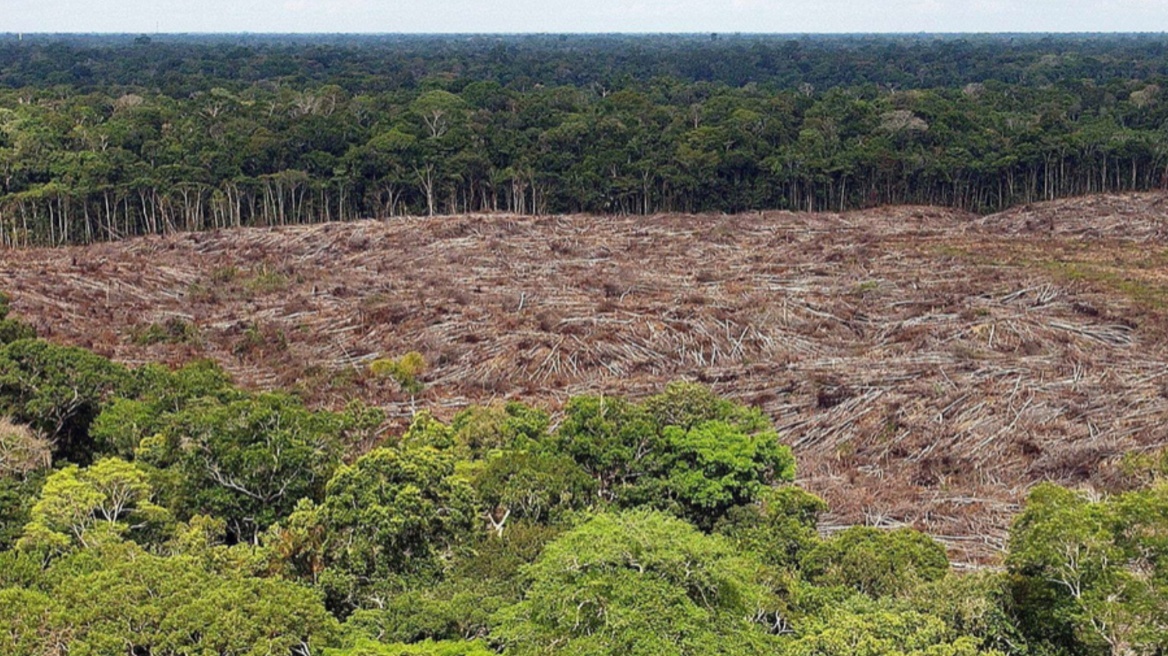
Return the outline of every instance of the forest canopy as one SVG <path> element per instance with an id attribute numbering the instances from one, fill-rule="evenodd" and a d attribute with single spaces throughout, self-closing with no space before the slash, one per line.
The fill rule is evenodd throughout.
<path id="1" fill-rule="evenodd" d="M 844 210 L 886 204 L 937 204 L 984 212 L 1033 201 L 1086 193 L 1163 188 L 1168 180 L 1166 77 L 1168 52 L 1155 36 L 924 36 L 786 37 L 741 35 L 663 36 L 272 37 L 268 36 L 62 37 L 0 37 L 0 242 L 10 245 L 84 242 L 175 230 L 285 224 L 413 214 L 735 212 L 756 209 Z"/>

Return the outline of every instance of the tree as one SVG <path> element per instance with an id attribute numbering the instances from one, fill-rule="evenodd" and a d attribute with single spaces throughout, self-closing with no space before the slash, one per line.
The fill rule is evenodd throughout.
<path id="1" fill-rule="evenodd" d="M 62 654 L 70 633 L 67 627 L 61 627 L 55 621 L 60 612 L 59 606 L 51 596 L 39 591 L 16 588 L 0 589 L 0 652 L 25 656 L 55 656 Z"/>
<path id="2" fill-rule="evenodd" d="M 1009 654 L 1043 653 L 1040 649 L 1033 649 L 1019 626 L 1017 601 L 1011 593 L 1011 575 L 1001 571 L 980 571 L 982 572 L 951 573 L 942 579 L 922 584 L 909 592 L 907 609 L 938 618 L 949 627 L 954 635 L 968 636 L 977 640 L 981 648 Z"/>
<path id="3" fill-rule="evenodd" d="M 765 563 L 779 568 L 797 569 L 803 556 L 819 545 L 818 522 L 820 514 L 827 510 L 827 504 L 820 498 L 794 486 L 781 486 L 763 492 L 755 503 L 733 507 L 715 525 L 715 532 L 732 540 L 740 550 L 754 554 Z"/>
<path id="4" fill-rule="evenodd" d="M 939 618 L 924 613 L 881 608 L 868 600 L 854 598 L 826 610 L 822 615 L 805 621 L 799 628 L 799 636 L 786 644 L 782 654 L 792 656 L 1002 656 L 1001 652 L 982 650 L 975 638 L 957 634 Z"/>
<path id="5" fill-rule="evenodd" d="M 280 394 L 262 394 L 225 403 L 209 397 L 191 403 L 170 417 L 160 439 L 144 445 L 139 452 L 146 461 L 179 474 L 178 488 L 170 502 L 181 518 L 206 513 L 226 520 L 232 540 L 255 542 L 264 530 L 291 512 L 301 498 L 320 499 L 326 483 L 339 463 L 340 437 L 353 423 L 353 415 L 310 411 L 297 400 Z"/>
<path id="6" fill-rule="evenodd" d="M 584 396 L 571 398 L 564 408 L 564 417 L 553 439 L 555 451 L 571 455 L 598 483 L 599 492 L 605 499 L 612 499 L 635 480 L 641 462 L 648 454 L 657 429 L 651 419 L 639 406 L 617 397 L 595 397 Z"/>
<path id="7" fill-rule="evenodd" d="M 0 292 L 0 346 L 22 339 L 32 339 L 36 337 L 35 329 L 23 321 L 9 316 L 10 310 L 10 299 L 7 294 Z"/>
<path id="8" fill-rule="evenodd" d="M 526 586 L 519 572 L 539 556 L 546 544 L 563 529 L 520 521 L 510 523 L 507 531 L 501 535 L 483 533 L 451 563 L 446 577 L 437 583 L 413 588 L 391 596 L 377 607 L 357 609 L 345 622 L 344 629 L 349 643 L 373 639 L 383 642 L 413 643 L 422 640 L 465 640 L 490 637 L 498 611 L 520 601 Z"/>
<path id="9" fill-rule="evenodd" d="M 1010 571 L 1018 576 L 1018 592 L 1025 605 L 1024 628 L 1038 640 L 1059 640 L 1058 627 L 1069 622 L 1077 642 L 1089 647 L 1102 647 L 1115 656 L 1154 653 L 1168 638 L 1168 594 L 1161 563 L 1168 549 L 1164 536 L 1168 523 L 1168 489 L 1161 485 L 1111 498 L 1092 500 L 1088 495 L 1045 483 L 1032 490 L 1024 510 L 1012 526 L 1007 561 Z M 1072 650 L 1077 645 L 1064 643 L 1061 647 Z"/>
<path id="10" fill-rule="evenodd" d="M 400 643 L 392 644 L 385 644 L 366 641 L 345 649 L 337 649 L 325 650 L 325 656 L 494 656 L 495 652 L 490 649 L 482 641 L 440 641 L 436 642 L 427 640 L 419 643 L 407 644 Z"/>
<path id="11" fill-rule="evenodd" d="M 461 121 L 465 103 L 461 98 L 447 91 L 441 90 L 431 90 L 422 94 L 410 104 L 410 110 L 420 118 L 426 129 L 427 135 L 432 139 L 440 139 Z"/>
<path id="12" fill-rule="evenodd" d="M 403 581 L 432 581 L 441 576 L 445 564 L 473 532 L 477 518 L 475 494 L 469 484 L 454 472 L 455 461 L 449 454 L 427 447 L 399 449 L 376 449 L 349 466 L 341 467 L 328 483 L 325 498 L 315 513 L 326 537 L 322 555 L 328 569 L 322 576 L 322 584 L 329 588 L 333 606 L 349 610 L 373 603 L 370 598 L 401 587 Z"/>
<path id="13" fill-rule="evenodd" d="M 226 656 L 261 656 L 269 654 L 311 654 L 332 643 L 338 629 L 336 620 L 326 612 L 317 593 L 291 582 L 207 571 L 197 559 L 187 556 L 159 557 L 125 545 L 108 549 L 85 571 L 56 573 L 53 597 L 62 607 L 55 628 L 64 630 L 67 653 L 92 654 L 141 653 L 164 656 L 204 653 Z"/>
<path id="14" fill-rule="evenodd" d="M 640 406 L 618 398 L 582 397 L 572 398 L 565 407 L 565 417 L 550 443 L 556 452 L 568 454 L 597 480 L 600 496 L 626 507 L 648 505 L 677 513 L 708 531 L 730 507 L 752 502 L 773 483 L 794 480 L 794 459 L 789 448 L 780 444 L 767 418 L 760 412 L 720 398 L 703 386 L 687 383 L 675 383 Z"/>
<path id="15" fill-rule="evenodd" d="M 472 406 L 456 414 L 450 425 L 459 448 L 473 458 L 482 458 L 497 450 L 528 449 L 546 441 L 550 420 L 546 412 L 516 402 L 480 406 Z"/>
<path id="16" fill-rule="evenodd" d="M 772 430 L 770 419 L 760 409 L 747 407 L 719 396 L 706 386 L 682 381 L 676 381 L 668 384 L 663 392 L 646 399 L 643 406 L 645 411 L 659 427 L 677 427 L 688 431 L 706 422 L 719 421 L 731 425 L 741 432 L 749 434 Z"/>
<path id="17" fill-rule="evenodd" d="M 678 519 L 656 512 L 640 510 L 598 515 L 550 543 L 536 562 L 525 571 L 530 583 L 522 602 L 503 611 L 495 634 L 512 655 L 549 653 L 646 655 L 774 653 L 774 644 L 760 620 L 769 622 L 776 605 L 768 590 L 757 581 L 757 565 L 739 558 L 722 538 L 707 536 Z"/>
<path id="18" fill-rule="evenodd" d="M 420 378 L 427 368 L 426 362 L 423 356 L 414 350 L 396 359 L 377 359 L 370 366 L 370 371 L 376 376 L 390 379 L 397 383 L 403 392 L 410 396 L 411 407 L 416 412 L 415 398 L 424 388 L 424 384 Z"/>
<path id="19" fill-rule="evenodd" d="M 639 502 L 670 506 L 676 505 L 680 514 L 696 524 L 708 529 L 732 507 L 752 502 L 774 482 L 789 482 L 794 479 L 795 463 L 790 448 L 779 444 L 777 434 L 771 430 L 748 435 L 733 424 L 715 420 L 698 424 L 688 430 L 676 425 L 666 426 L 648 459 L 647 477 L 639 481 L 631 497 Z"/>
<path id="20" fill-rule="evenodd" d="M 151 501 L 153 492 L 145 473 L 133 464 L 117 459 L 110 458 L 101 460 L 85 469 L 70 465 L 51 474 L 45 482 L 38 500 L 32 508 L 29 522 L 19 543 L 22 549 L 53 555 L 66 552 L 72 549 L 90 547 L 112 536 L 138 536 L 148 538 L 152 529 L 169 521 L 169 514 Z"/>
<path id="21" fill-rule="evenodd" d="M 486 508 L 486 518 L 492 530 L 501 535 L 509 519 L 525 519 L 536 522 L 555 520 L 567 510 L 585 508 L 595 500 L 596 482 L 570 458 L 558 455 L 520 451 L 502 451 L 489 458 L 485 466 L 475 477 L 474 485 Z"/>
<path id="22" fill-rule="evenodd" d="M 83 349 L 59 346 L 38 340 L 19 340 L 0 349 L 0 413 L 5 413 L 43 433 L 53 444 L 54 458 L 84 465 L 91 461 L 96 452 L 88 433 L 90 424 L 109 400 L 128 391 L 131 383 L 130 373 L 123 367 Z"/>
<path id="23" fill-rule="evenodd" d="M 848 587 L 874 598 L 897 594 L 909 589 L 917 583 L 937 580 L 945 576 L 949 569 L 949 563 L 944 548 L 927 535 L 908 528 L 885 530 L 869 527 L 852 527 L 841 532 L 811 550 L 802 560 L 802 570 L 808 581 L 818 585 Z"/>
<path id="24" fill-rule="evenodd" d="M 202 360 L 190 363 L 174 371 L 158 365 L 148 364 L 132 371 L 134 393 L 132 398 L 119 397 L 106 404 L 90 426 L 89 434 L 96 452 L 128 459 L 133 458 L 143 439 L 154 436 L 166 430 L 169 421 L 191 401 L 202 398 L 211 399 L 221 403 L 244 399 L 246 395 L 232 385 L 226 373 L 212 361 Z"/>

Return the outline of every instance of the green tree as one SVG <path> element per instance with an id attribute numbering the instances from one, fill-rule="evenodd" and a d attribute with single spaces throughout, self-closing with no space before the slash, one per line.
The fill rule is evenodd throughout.
<path id="1" fill-rule="evenodd" d="M 90 547 L 112 536 L 125 536 L 149 539 L 153 531 L 170 521 L 168 513 L 152 502 L 153 491 L 144 472 L 133 464 L 117 459 L 102 459 L 85 469 L 70 465 L 51 474 L 45 482 L 39 498 L 31 509 L 30 520 L 19 543 L 22 549 L 44 553 L 48 555 L 63 553 L 72 549 Z"/>
<path id="2" fill-rule="evenodd" d="M 50 596 L 40 591 L 16 588 L 0 589 L 0 653 L 27 656 L 55 656 L 61 653 L 70 633 L 67 627 L 60 626 L 57 620 L 61 611 L 58 603 Z"/>
<path id="3" fill-rule="evenodd" d="M 138 452 L 148 461 L 178 474 L 178 489 L 172 492 L 171 503 L 181 518 L 203 513 L 226 519 L 232 539 L 255 542 L 262 531 L 291 512 L 301 498 L 321 499 L 325 485 L 339 463 L 341 435 L 353 425 L 354 415 L 310 411 L 294 398 L 277 394 L 263 394 L 224 403 L 212 398 L 199 399 L 169 417 L 160 442 Z"/>
<path id="4" fill-rule="evenodd" d="M 564 417 L 554 437 L 554 450 L 570 455 L 598 482 L 600 495 L 607 499 L 614 499 L 624 487 L 632 484 L 642 467 L 656 433 L 656 428 L 651 418 L 638 406 L 618 397 L 601 397 L 583 396 L 570 399 L 564 408 Z"/>
<path id="5" fill-rule="evenodd" d="M 940 580 L 923 583 L 908 593 L 906 609 L 940 618 L 957 635 L 975 638 L 982 649 L 990 649 L 1009 654 L 1043 653 L 1031 648 L 1019 625 L 1017 603 L 1011 592 L 1011 574 L 999 571 L 980 571 L 982 572 L 952 573 Z"/>
<path id="6" fill-rule="evenodd" d="M 655 512 L 640 510 L 597 516 L 553 541 L 525 574 L 530 583 L 522 602 L 503 611 L 494 635 L 506 645 L 507 653 L 516 655 L 549 653 L 605 655 L 734 654 L 773 653 L 774 645 L 764 626 L 755 620 L 770 617 L 776 604 L 768 589 L 757 581 L 758 564 L 739 558 L 724 539 L 704 535 L 679 519 Z"/>
<path id="7" fill-rule="evenodd" d="M 269 654 L 314 653 L 333 642 L 339 627 L 324 608 L 317 593 L 296 584 L 276 579 L 265 579 L 207 571 L 196 558 L 185 556 L 159 557 L 128 547 L 107 549 L 91 571 L 57 573 L 53 597 L 61 606 L 58 629 L 67 629 L 67 653 L 88 654 L 143 653 L 165 656 L 206 653 L 227 656 L 261 656 Z"/>
<path id="8" fill-rule="evenodd" d="M 324 501 L 314 512 L 327 537 L 322 551 L 327 568 L 321 583 L 330 589 L 331 602 L 343 610 L 369 605 L 371 595 L 384 595 L 386 590 L 400 589 L 404 581 L 423 582 L 440 578 L 445 564 L 473 533 L 477 523 L 476 500 L 472 487 L 455 473 L 453 456 L 428 447 L 401 449 L 377 449 L 338 470 L 328 484 Z"/>
<path id="9" fill-rule="evenodd" d="M 509 519 L 525 519 L 536 522 L 555 520 L 566 511 L 587 507 L 595 500 L 596 482 L 569 457 L 549 454 L 520 451 L 502 451 L 490 458 L 475 478 L 474 485 L 481 500 L 485 503 L 487 520 L 492 529 L 501 535 Z"/>
<path id="10" fill-rule="evenodd" d="M 419 643 L 407 644 L 385 644 L 369 642 L 363 642 L 355 646 L 343 649 L 325 649 L 324 656 L 494 656 L 496 652 L 492 651 L 487 645 L 479 641 L 424 641 Z"/>
<path id="11" fill-rule="evenodd" d="M 22 339 L 32 339 L 36 337 L 36 333 L 32 326 L 16 318 L 10 317 L 10 297 L 6 294 L 0 291 L 0 346 Z"/>
<path id="12" fill-rule="evenodd" d="M 409 395 L 411 402 L 411 407 L 416 411 L 415 399 L 417 395 L 421 393 L 424 387 L 421 377 L 427 368 L 427 364 L 423 356 L 414 350 L 398 358 L 394 359 L 377 359 L 370 366 L 370 371 L 376 376 L 390 379 L 396 382 L 404 393 Z"/>
<path id="13" fill-rule="evenodd" d="M 0 349 L 0 412 L 32 426 L 53 442 L 55 458 L 84 465 L 92 459 L 96 451 L 88 433 L 90 424 L 109 400 L 129 392 L 132 380 L 128 370 L 84 349 L 59 346 L 38 340 L 18 340 Z"/>
<path id="14" fill-rule="evenodd" d="M 717 421 L 729 424 L 743 433 L 752 434 L 773 430 L 769 419 L 760 409 L 747 407 L 717 395 L 708 387 L 695 383 L 677 381 L 668 384 L 663 392 L 646 399 L 643 405 L 645 411 L 659 427 L 678 427 L 687 431 L 707 422 Z"/>
<path id="15" fill-rule="evenodd" d="M 731 508 L 715 527 L 715 532 L 730 538 L 740 550 L 754 554 L 767 564 L 785 569 L 797 569 L 803 556 L 819 544 L 818 523 L 820 514 L 827 510 L 827 504 L 820 498 L 794 486 L 780 486 L 763 492 L 757 502 Z"/>
<path id="16" fill-rule="evenodd" d="M 849 587 L 874 598 L 897 594 L 910 589 L 918 583 L 937 580 L 945 576 L 949 569 L 949 564 L 944 548 L 927 535 L 908 528 L 885 530 L 869 527 L 851 527 L 823 542 L 805 555 L 802 561 L 802 571 L 809 581 L 817 585 Z"/>
<path id="17" fill-rule="evenodd" d="M 90 426 L 89 435 L 97 452 L 127 459 L 133 458 L 143 439 L 163 432 L 174 415 L 184 409 L 189 402 L 203 398 L 212 399 L 223 403 L 246 398 L 246 394 L 234 387 L 226 373 L 214 361 L 198 360 L 173 371 L 163 366 L 148 364 L 132 371 L 134 393 L 132 398 L 117 398 L 106 404 Z"/>
<path id="18" fill-rule="evenodd" d="M 496 450 L 529 449 L 545 441 L 550 423 L 547 413 L 517 402 L 480 406 L 471 406 L 455 415 L 450 426 L 458 446 L 472 458 L 481 458 Z"/>
<path id="19" fill-rule="evenodd" d="M 637 489 L 631 496 L 639 502 L 669 506 L 676 504 L 681 514 L 696 524 L 708 529 L 732 507 L 755 501 L 772 483 L 793 481 L 795 472 L 795 462 L 790 448 L 779 444 L 777 434 L 771 430 L 750 434 L 730 423 L 717 420 L 698 424 L 687 430 L 674 424 L 663 428 L 661 439 L 649 457 L 648 473 L 653 477 L 638 481 Z"/>
<path id="20" fill-rule="evenodd" d="M 976 638 L 959 635 L 941 619 L 928 614 L 884 608 L 862 599 L 853 599 L 841 604 L 835 605 L 819 616 L 808 620 L 799 627 L 798 638 L 788 641 L 781 653 L 785 656 L 1004 656 L 1001 652 L 982 650 Z"/>
<path id="21" fill-rule="evenodd" d="M 1161 485 L 1115 497 L 1092 500 L 1088 495 L 1045 483 L 1032 490 L 1025 509 L 1012 526 L 1007 564 L 1017 577 L 1018 593 L 1026 606 L 1024 628 L 1040 640 L 1059 641 L 1058 628 L 1070 624 L 1076 641 L 1088 647 L 1101 648 L 1116 656 L 1154 652 L 1168 641 L 1168 594 L 1162 564 L 1168 543 L 1163 536 L 1168 525 L 1168 489 Z M 1075 649 L 1075 644 L 1061 644 L 1063 649 Z"/>

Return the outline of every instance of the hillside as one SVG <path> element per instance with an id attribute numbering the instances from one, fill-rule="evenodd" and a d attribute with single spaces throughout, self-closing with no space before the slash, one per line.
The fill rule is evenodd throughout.
<path id="1" fill-rule="evenodd" d="M 832 524 L 906 522 L 944 539 L 960 560 L 991 559 L 1026 487 L 1038 480 L 1106 484 L 1108 465 L 1125 452 L 1168 444 L 1168 243 L 1168 195 L 1097 196 L 1023 207 L 987 217 L 928 207 L 899 207 L 841 214 L 760 213 L 732 216 L 464 216 L 177 234 L 82 247 L 0 251 L 0 287 L 13 295 L 13 309 L 55 342 L 79 344 L 129 363 L 213 357 L 249 387 L 296 387 L 317 404 L 336 407 L 355 395 L 388 407 L 399 422 L 409 413 L 409 399 L 364 373 L 371 359 L 419 350 L 432 365 L 419 406 L 439 408 L 444 417 L 467 404 L 512 397 L 554 405 L 580 392 L 647 394 L 678 378 L 695 379 L 769 412 L 798 457 L 800 482 L 829 500 Z"/>

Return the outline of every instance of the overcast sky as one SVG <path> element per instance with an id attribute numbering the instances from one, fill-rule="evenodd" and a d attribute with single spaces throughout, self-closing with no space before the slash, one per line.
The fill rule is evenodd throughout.
<path id="1" fill-rule="evenodd" d="M 899 32 L 1168 31 L 1168 0 L 820 0 L 577 0 L 562 2 L 531 0 L 0 0 L 0 32 L 619 32 Z"/>

